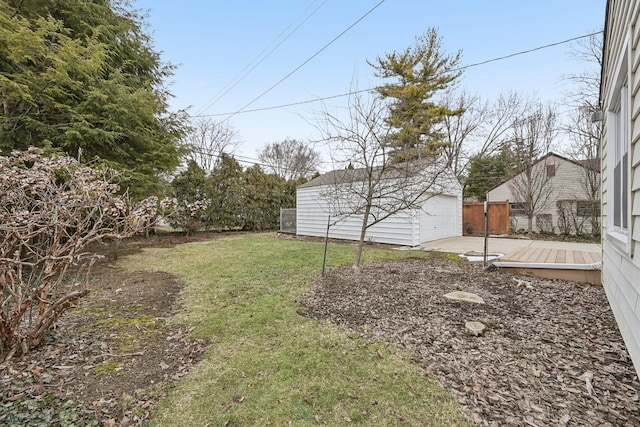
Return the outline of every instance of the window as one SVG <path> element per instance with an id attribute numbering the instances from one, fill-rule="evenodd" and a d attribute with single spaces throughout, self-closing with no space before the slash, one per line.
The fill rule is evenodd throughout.
<path id="1" fill-rule="evenodd" d="M 614 229 L 625 232 L 628 230 L 628 201 L 629 193 L 628 189 L 629 185 L 628 180 L 628 151 L 630 143 L 629 127 L 630 121 L 629 102 L 628 85 L 625 76 L 624 83 L 620 89 L 618 99 L 613 111 L 614 115 L 612 146 L 613 162 L 613 221 Z"/>
<path id="2" fill-rule="evenodd" d="M 576 213 L 578 217 L 600 217 L 600 201 L 598 200 L 596 201 L 582 200 L 577 202 L 576 209 Z"/>
<path id="3" fill-rule="evenodd" d="M 556 165 L 554 164 L 548 164 L 546 165 L 547 173 L 547 178 L 550 178 L 555 177 L 556 171 Z"/>
<path id="4" fill-rule="evenodd" d="M 525 213 L 525 204 L 523 203 L 509 203 L 510 216 L 519 215 L 524 215 Z"/>

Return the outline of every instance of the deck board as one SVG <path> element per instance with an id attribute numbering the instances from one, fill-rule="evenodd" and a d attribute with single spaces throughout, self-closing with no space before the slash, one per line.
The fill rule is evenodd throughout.
<path id="1" fill-rule="evenodd" d="M 517 250 L 511 253 L 507 253 L 500 261 L 511 262 L 515 264 L 522 263 L 523 267 L 509 267 L 503 268 L 507 271 L 547 278 L 552 278 L 578 281 L 595 284 L 601 284 L 601 275 L 598 269 L 593 270 L 589 269 L 585 270 L 570 269 L 559 267 L 552 267 L 548 264 L 595 264 L 602 261 L 602 252 L 552 248 L 538 248 L 526 247 Z M 539 264 L 534 266 L 531 264 Z"/>
<path id="2" fill-rule="evenodd" d="M 536 248 L 526 247 L 505 255 L 501 261 L 512 262 L 535 263 L 566 264 L 593 264 L 601 261 L 601 256 L 600 252 L 570 250 L 547 248 Z"/>
<path id="3" fill-rule="evenodd" d="M 553 249 L 549 251 L 548 250 L 548 254 L 545 260 L 545 263 L 555 263 L 558 256 L 558 251 L 557 249 Z"/>

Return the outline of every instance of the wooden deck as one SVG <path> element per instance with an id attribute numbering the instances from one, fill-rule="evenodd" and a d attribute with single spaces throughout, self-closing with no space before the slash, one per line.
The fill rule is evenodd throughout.
<path id="1" fill-rule="evenodd" d="M 601 285 L 601 269 L 587 269 L 601 262 L 602 258 L 601 252 L 538 247 L 525 247 L 504 256 L 498 261 L 508 263 L 522 263 L 523 267 L 500 267 L 501 270 L 540 277 L 554 279 L 570 280 Z M 567 268 L 567 265 L 584 265 L 585 269 Z"/>
<path id="2" fill-rule="evenodd" d="M 601 252 L 596 252 L 572 250 L 557 249 L 537 247 L 525 247 L 504 256 L 500 261 L 509 262 L 542 263 L 549 264 L 594 264 L 602 261 Z"/>

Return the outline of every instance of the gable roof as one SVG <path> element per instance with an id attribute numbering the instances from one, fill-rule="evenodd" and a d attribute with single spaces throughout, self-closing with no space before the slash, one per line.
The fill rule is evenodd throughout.
<path id="1" fill-rule="evenodd" d="M 333 185 L 345 183 L 365 181 L 367 177 L 368 168 L 358 168 L 356 169 L 340 169 L 331 171 L 321 175 L 297 187 L 300 188 L 306 188 L 327 185 Z M 390 179 L 396 177 L 404 177 L 407 173 L 411 173 L 416 176 L 420 173 L 434 166 L 435 162 L 431 159 L 412 160 L 406 168 L 396 168 L 390 167 L 383 169 L 380 165 L 371 169 L 372 174 L 382 173 L 387 174 L 386 178 Z M 444 167 L 442 169 L 444 172 L 450 168 Z M 404 163 L 398 163 L 399 166 Z"/>
<path id="2" fill-rule="evenodd" d="M 583 168 L 589 167 L 595 159 L 574 160 L 550 151 L 546 154 L 538 159 L 532 166 L 534 166 L 550 157 L 555 157 Z M 512 176 L 502 181 L 498 184 L 486 191 L 488 192 L 493 190 L 511 180 L 522 173 L 524 169 L 522 169 L 516 173 Z"/>

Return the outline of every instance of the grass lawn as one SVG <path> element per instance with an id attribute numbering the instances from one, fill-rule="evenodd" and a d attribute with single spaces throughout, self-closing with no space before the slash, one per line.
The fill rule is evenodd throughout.
<path id="1" fill-rule="evenodd" d="M 250 234 L 176 246 L 172 248 L 151 248 L 120 260 L 119 265 L 128 270 L 161 270 L 177 275 L 186 285 L 183 297 L 183 308 L 176 320 L 196 327 L 193 334 L 212 341 L 205 359 L 180 382 L 158 409 L 153 424 L 161 426 L 301 426 L 312 425 L 417 426 L 427 425 L 462 426 L 471 424 L 462 417 L 459 407 L 442 388 L 426 375 L 402 353 L 381 343 L 373 343 L 341 327 L 308 319 L 298 314 L 301 308 L 298 302 L 310 288 L 312 279 L 321 272 L 324 244 L 277 239 L 271 234 Z M 351 263 L 356 247 L 347 245 L 331 245 L 328 254 L 328 266 Z M 420 255 L 413 252 L 385 250 L 367 248 L 362 256 L 365 261 L 388 260 Z"/>

